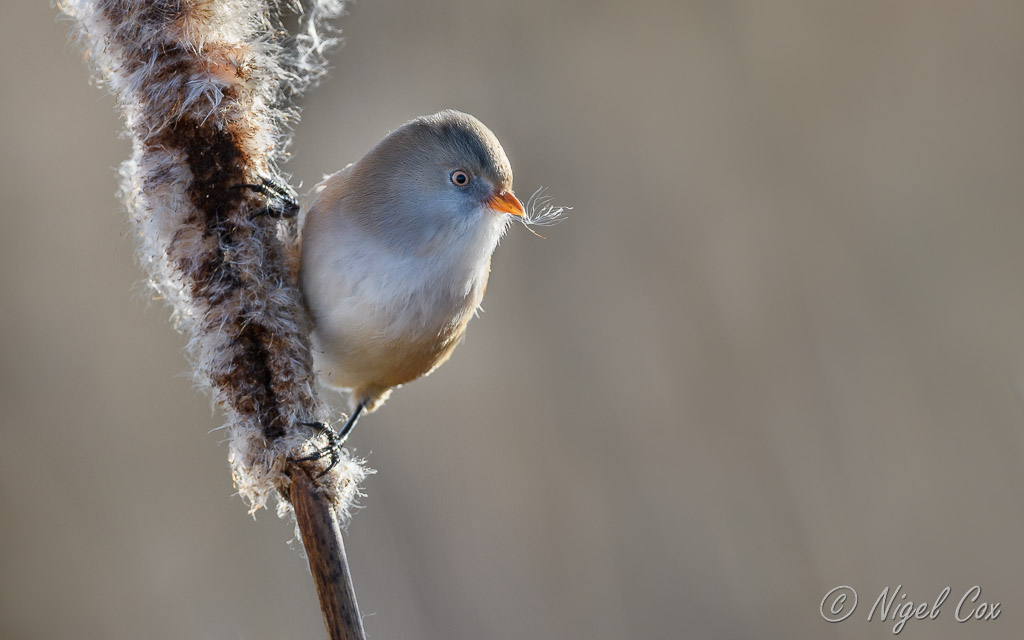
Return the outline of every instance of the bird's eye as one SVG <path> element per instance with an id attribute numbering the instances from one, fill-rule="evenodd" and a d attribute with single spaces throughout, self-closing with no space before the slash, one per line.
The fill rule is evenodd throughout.
<path id="1" fill-rule="evenodd" d="M 457 170 L 451 173 L 450 178 L 451 182 L 457 186 L 466 186 L 470 181 L 470 177 L 465 171 Z"/>

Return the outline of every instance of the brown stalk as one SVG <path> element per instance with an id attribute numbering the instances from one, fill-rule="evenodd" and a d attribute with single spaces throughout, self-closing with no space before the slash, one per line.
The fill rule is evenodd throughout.
<path id="1" fill-rule="evenodd" d="M 325 624 L 330 640 L 363 640 L 365 634 L 352 582 L 338 518 L 331 504 L 319 493 L 307 472 L 300 468 L 293 468 L 290 498 L 302 536 L 310 568 L 316 587 Z"/>

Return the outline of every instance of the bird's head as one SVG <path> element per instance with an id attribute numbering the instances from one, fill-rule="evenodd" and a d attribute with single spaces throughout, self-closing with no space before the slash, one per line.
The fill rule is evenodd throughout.
<path id="1" fill-rule="evenodd" d="M 493 133 L 473 116 L 452 109 L 410 121 L 391 133 L 354 166 L 350 183 L 357 192 L 352 195 L 362 200 L 358 208 L 366 213 L 362 222 L 378 231 L 383 238 L 415 245 L 440 239 L 472 235 L 483 228 L 505 230 L 513 216 L 524 216 L 524 207 L 512 190 L 512 171 L 507 156 Z"/>

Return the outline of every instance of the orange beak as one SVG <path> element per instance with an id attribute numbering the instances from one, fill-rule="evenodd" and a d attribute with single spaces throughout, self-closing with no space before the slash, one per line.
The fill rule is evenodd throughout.
<path id="1" fill-rule="evenodd" d="M 494 210 L 519 216 L 525 216 L 525 211 L 523 205 L 520 200 L 516 197 L 512 191 L 505 191 L 491 196 L 488 201 L 490 208 Z"/>

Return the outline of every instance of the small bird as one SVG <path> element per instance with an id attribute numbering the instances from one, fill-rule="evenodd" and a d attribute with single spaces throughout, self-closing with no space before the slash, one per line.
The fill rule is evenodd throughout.
<path id="1" fill-rule="evenodd" d="M 339 447 L 363 412 L 373 412 L 388 398 L 394 388 L 431 373 L 449 358 L 480 304 L 487 286 L 492 254 L 514 216 L 525 216 L 524 206 L 512 191 L 513 174 L 507 157 L 495 135 L 474 116 L 447 109 L 433 115 L 416 118 L 390 133 L 360 160 L 323 180 L 305 218 L 301 236 L 300 284 L 313 321 L 314 365 L 325 384 L 350 392 L 350 417 L 332 442 Z"/>

